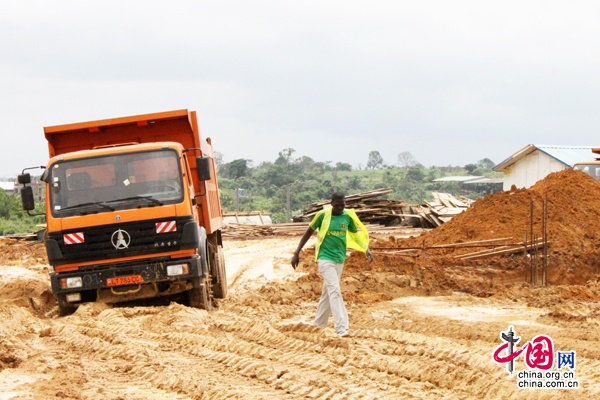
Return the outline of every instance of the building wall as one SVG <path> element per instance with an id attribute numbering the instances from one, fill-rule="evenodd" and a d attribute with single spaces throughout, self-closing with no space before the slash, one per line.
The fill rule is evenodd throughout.
<path id="1" fill-rule="evenodd" d="M 538 181 L 543 179 L 552 172 L 557 172 L 563 170 L 570 168 L 569 167 L 544 153 L 536 149 L 535 151 L 514 163 L 503 171 L 503 177 L 504 181 L 503 188 L 505 191 L 509 190 L 513 184 L 518 188 L 528 188 L 532 186 Z"/>

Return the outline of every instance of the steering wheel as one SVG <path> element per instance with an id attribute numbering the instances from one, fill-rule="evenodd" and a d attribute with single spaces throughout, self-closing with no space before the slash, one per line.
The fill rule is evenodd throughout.
<path id="1" fill-rule="evenodd" d="M 166 182 L 159 182 L 149 186 L 148 188 L 154 190 L 163 189 L 158 191 L 163 192 L 175 191 L 175 192 L 179 191 L 179 187 L 175 184 Z"/>

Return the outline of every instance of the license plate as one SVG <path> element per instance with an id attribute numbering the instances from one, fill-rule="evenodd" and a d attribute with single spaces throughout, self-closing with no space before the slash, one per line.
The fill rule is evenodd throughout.
<path id="1" fill-rule="evenodd" d="M 142 283 L 142 276 L 140 275 L 134 275 L 132 276 L 118 277 L 112 278 L 108 278 L 107 281 L 107 285 L 110 286 L 124 285 L 131 284 L 137 284 Z"/>

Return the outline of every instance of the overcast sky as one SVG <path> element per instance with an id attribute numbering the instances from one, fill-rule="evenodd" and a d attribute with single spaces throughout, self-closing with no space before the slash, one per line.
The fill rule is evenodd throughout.
<path id="1" fill-rule="evenodd" d="M 309 156 L 316 160 L 366 165 L 369 151 L 378 150 L 389 165 L 397 162 L 397 154 L 409 150 L 422 165 L 465 165 L 487 157 L 498 163 L 528 144 L 587 145 L 600 147 L 600 2 L 586 1 L 368 1 L 36 1 L 0 1 L 0 119 L 1 139 L 0 176 L 14 176 L 24 167 L 46 164 L 49 157 L 42 127 L 54 125 L 187 108 L 197 111 L 202 137 L 212 137 L 214 148 L 228 161 L 243 157 L 258 162 L 275 160 L 280 149 L 296 148 L 295 156 Z"/>

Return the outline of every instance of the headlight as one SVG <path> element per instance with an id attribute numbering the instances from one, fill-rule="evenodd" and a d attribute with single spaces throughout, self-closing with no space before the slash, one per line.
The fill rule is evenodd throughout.
<path id="1" fill-rule="evenodd" d="M 75 288 L 82 287 L 82 278 L 80 277 L 74 277 L 70 278 L 63 278 L 61 281 L 61 286 L 63 289 L 70 288 Z"/>
<path id="2" fill-rule="evenodd" d="M 170 276 L 180 275 L 187 274 L 189 270 L 188 269 L 188 265 L 186 264 L 181 264 L 179 265 L 173 265 L 167 266 L 167 275 Z"/>

